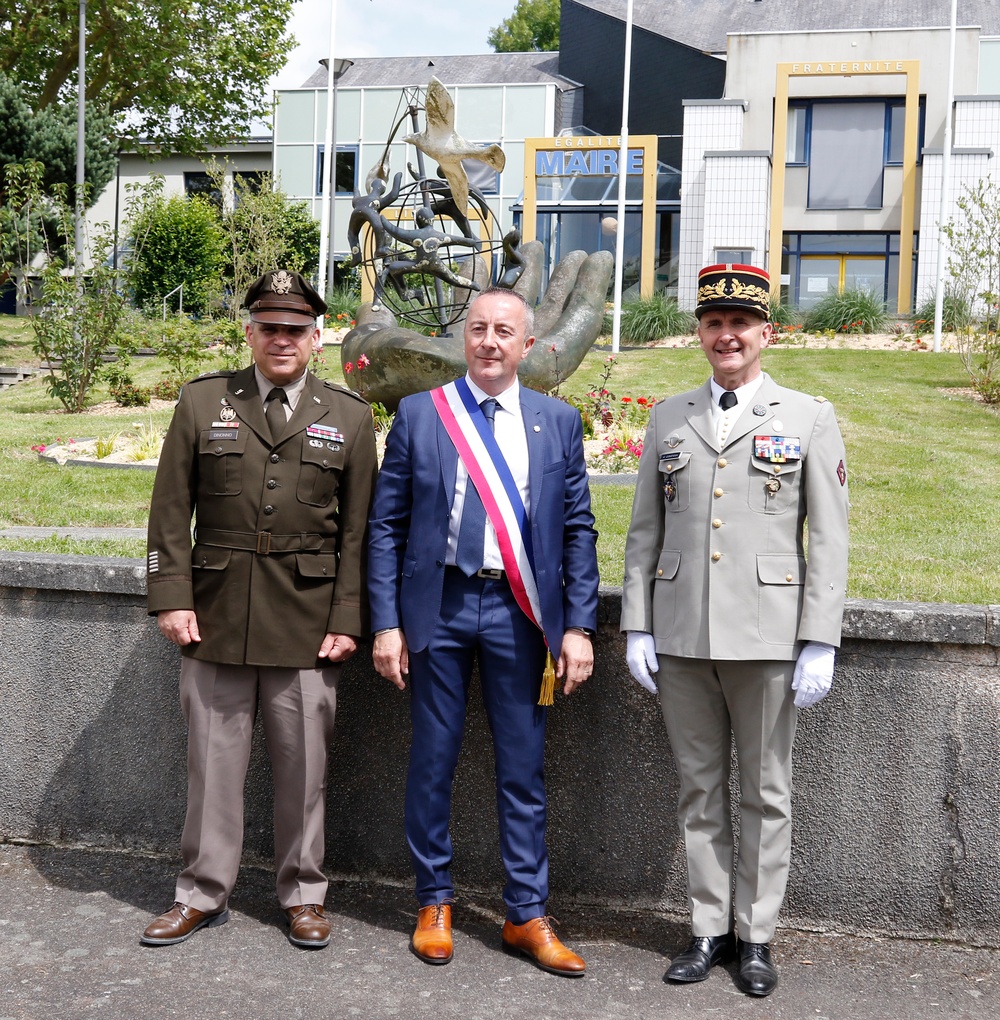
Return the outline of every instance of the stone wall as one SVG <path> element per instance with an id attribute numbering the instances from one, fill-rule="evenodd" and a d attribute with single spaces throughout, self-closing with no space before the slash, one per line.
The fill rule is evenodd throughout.
<path id="1" fill-rule="evenodd" d="M 853 601 L 849 604 L 834 691 L 825 702 L 800 716 L 796 763 L 793 866 L 784 916 L 787 925 L 951 940 L 1000 947 L 1000 608 Z M 0 553 L 0 840 L 103 847 L 176 856 L 185 800 L 184 731 L 176 694 L 178 656 L 145 613 L 143 562 L 135 560 Z M 683 860 L 674 818 L 675 774 L 656 700 L 631 681 L 624 663 L 624 641 L 617 630 L 621 590 L 603 589 L 595 675 L 578 696 L 558 700 L 549 717 L 547 771 L 553 912 L 568 901 L 684 913 Z M 408 883 L 411 872 L 401 824 L 409 731 L 407 697 L 374 673 L 365 647 L 344 672 L 329 786 L 327 867 L 333 874 Z M 466 740 L 456 781 L 453 820 L 456 883 L 467 888 L 499 892 L 503 881 L 499 858 L 489 733 L 474 685 Z M 247 785 L 246 860 L 268 861 L 271 851 L 271 783 L 266 753 L 257 741 Z"/>

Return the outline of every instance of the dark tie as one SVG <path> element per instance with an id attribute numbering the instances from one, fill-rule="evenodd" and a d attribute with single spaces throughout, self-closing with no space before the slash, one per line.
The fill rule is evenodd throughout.
<path id="1" fill-rule="evenodd" d="M 486 518 L 485 508 L 472 480 L 468 477 L 456 552 L 456 564 L 467 576 L 471 576 L 483 567 Z M 494 398 L 488 398 L 479 405 L 490 426 L 492 432 L 495 427 L 495 414 L 497 402 Z"/>
<path id="2" fill-rule="evenodd" d="M 277 443 L 281 436 L 287 423 L 284 405 L 288 397 L 282 387 L 274 387 L 268 394 L 265 413 L 271 433 L 272 443 Z"/>
<path id="3" fill-rule="evenodd" d="M 723 411 L 727 411 L 738 403 L 735 392 L 726 390 L 720 395 L 720 405 Z"/>

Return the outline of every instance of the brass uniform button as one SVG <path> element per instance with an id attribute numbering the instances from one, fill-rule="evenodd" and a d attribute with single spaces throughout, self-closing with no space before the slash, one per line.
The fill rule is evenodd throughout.
<path id="1" fill-rule="evenodd" d="M 780 465 L 774 465 L 773 470 L 775 474 L 779 474 L 781 472 L 781 468 Z"/>
<path id="2" fill-rule="evenodd" d="M 711 558 L 713 562 L 717 562 L 721 560 L 722 556 L 721 552 L 715 551 L 717 552 L 713 552 Z"/>
<path id="3" fill-rule="evenodd" d="M 793 580 L 793 576 L 790 572 L 789 574 L 786 574 L 786 581 L 788 582 L 792 582 Z"/>
<path id="4" fill-rule="evenodd" d="M 712 526 L 714 529 L 718 529 L 722 527 L 722 520 L 717 518 L 712 520 Z"/>
<path id="5" fill-rule="evenodd" d="M 657 574 L 658 576 L 662 576 L 663 575 L 663 571 L 662 569 L 658 569 Z"/>
<path id="6" fill-rule="evenodd" d="M 721 488 L 716 488 L 713 494 L 715 498 L 719 498 L 724 495 L 724 490 Z"/>
<path id="7" fill-rule="evenodd" d="M 728 463 L 727 459 L 723 457 L 720 457 L 717 462 L 719 468 L 725 468 Z"/>

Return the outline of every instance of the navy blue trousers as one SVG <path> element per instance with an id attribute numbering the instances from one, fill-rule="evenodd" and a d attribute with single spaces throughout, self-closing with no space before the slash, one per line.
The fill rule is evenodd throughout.
<path id="1" fill-rule="evenodd" d="M 413 729 L 405 808 L 405 827 L 416 876 L 416 895 L 421 907 L 454 898 L 451 873 L 452 845 L 449 829 L 452 786 L 464 730 L 469 683 L 477 655 L 484 704 L 493 740 L 501 853 L 507 877 L 503 895 L 509 920 L 516 924 L 544 915 L 548 892 L 548 859 L 545 841 L 544 739 L 546 710 L 537 704 L 545 654 L 544 638 L 516 603 L 507 582 L 465 577 L 458 569 L 446 569 L 440 619 L 426 650 L 410 654 L 411 719 Z"/>

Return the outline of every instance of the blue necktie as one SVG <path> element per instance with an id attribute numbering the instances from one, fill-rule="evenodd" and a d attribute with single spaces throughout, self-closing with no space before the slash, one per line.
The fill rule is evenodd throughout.
<path id="1" fill-rule="evenodd" d="M 468 576 L 472 576 L 483 567 L 486 518 L 485 508 L 472 480 L 468 477 L 456 552 L 456 566 Z M 479 404 L 489 424 L 492 432 L 494 430 L 497 401 L 493 398 L 488 398 Z"/>

